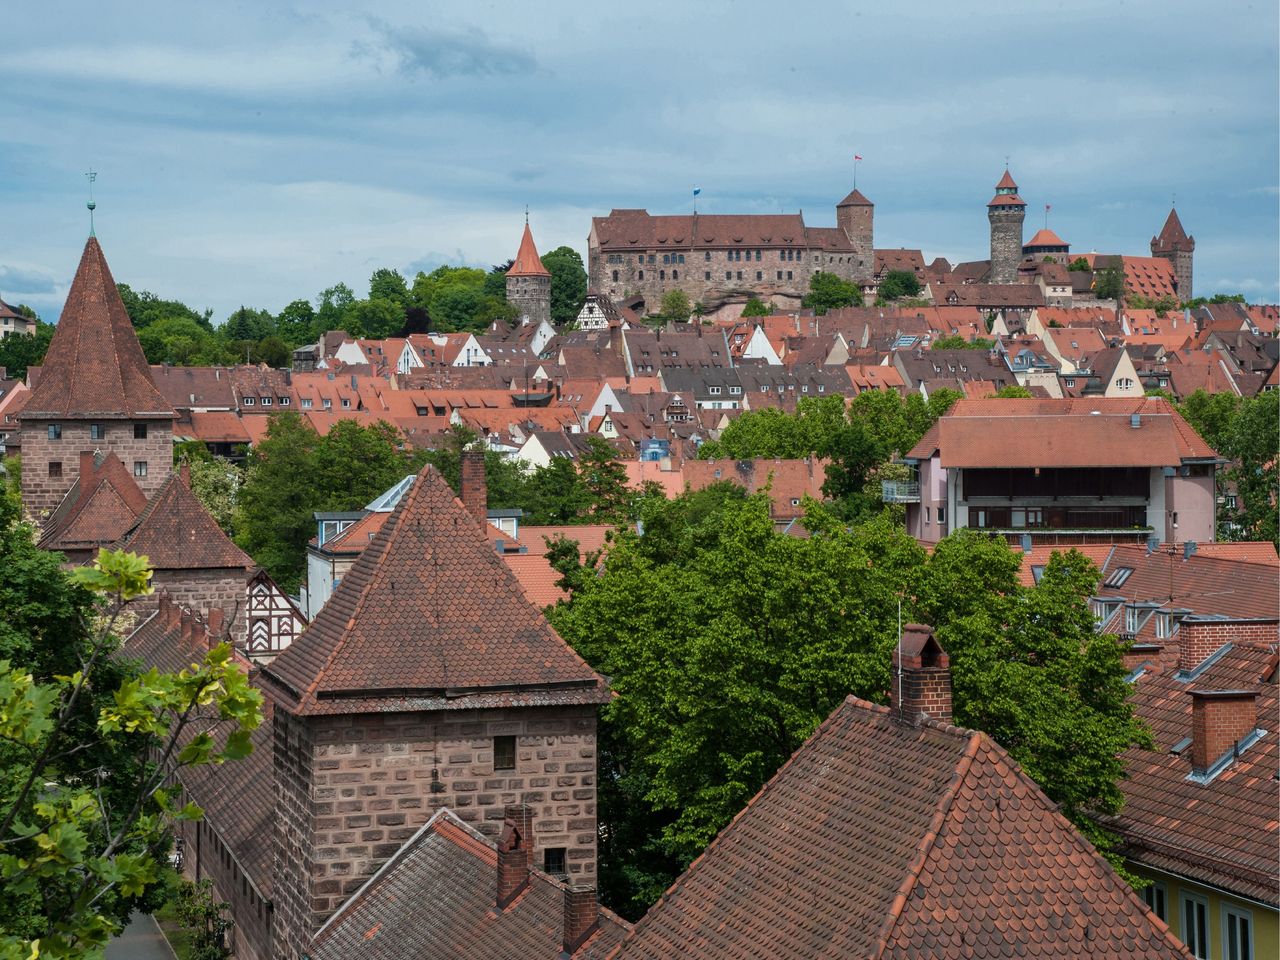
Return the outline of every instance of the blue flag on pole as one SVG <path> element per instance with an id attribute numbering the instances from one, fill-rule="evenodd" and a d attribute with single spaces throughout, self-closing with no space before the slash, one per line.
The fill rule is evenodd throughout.
<path id="1" fill-rule="evenodd" d="M 701 188 L 694 188 L 693 191 L 693 196 L 698 196 L 701 192 Z"/>

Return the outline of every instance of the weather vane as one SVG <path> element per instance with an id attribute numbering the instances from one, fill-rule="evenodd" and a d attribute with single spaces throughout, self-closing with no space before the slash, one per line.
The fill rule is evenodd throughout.
<path id="1" fill-rule="evenodd" d="M 89 195 L 89 199 L 87 203 L 87 208 L 90 213 L 90 237 L 96 236 L 94 229 L 94 211 L 96 208 L 96 203 L 93 198 L 93 184 L 96 179 L 97 173 L 90 168 L 85 174 L 88 183 Z"/>

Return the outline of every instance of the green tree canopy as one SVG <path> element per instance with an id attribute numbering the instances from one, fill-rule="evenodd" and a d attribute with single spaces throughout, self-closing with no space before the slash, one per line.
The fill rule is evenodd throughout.
<path id="1" fill-rule="evenodd" d="M 339 282 L 321 292 L 318 297 L 314 323 L 314 329 L 317 336 L 327 331 L 343 329 L 343 319 L 347 310 L 355 300 L 354 292 L 344 283 Z"/>
<path id="2" fill-rule="evenodd" d="M 117 289 L 132 323 L 138 329 L 144 328 L 158 321 L 169 319 L 185 319 L 190 320 L 202 326 L 207 330 L 212 330 L 211 311 L 206 310 L 202 315 L 185 304 L 174 300 L 165 300 L 148 291 L 135 291 L 126 284 L 117 284 Z"/>
<path id="3" fill-rule="evenodd" d="M 861 306 L 863 302 L 861 291 L 857 285 L 843 279 L 832 273 L 817 272 L 812 275 L 810 282 L 810 290 L 801 301 L 804 307 L 814 309 L 815 313 L 820 316 L 833 309 L 851 306 Z"/>
<path id="4" fill-rule="evenodd" d="M 551 321 L 557 325 L 569 324 L 576 318 L 584 302 L 587 290 L 587 273 L 580 255 L 573 249 L 567 246 L 561 246 L 541 257 L 541 261 L 551 275 Z"/>
<path id="5" fill-rule="evenodd" d="M 371 275 L 369 287 L 369 298 L 388 301 L 397 305 L 402 310 L 407 306 L 409 299 L 409 289 L 405 279 L 396 269 L 379 268 Z"/>
<path id="6" fill-rule="evenodd" d="M 314 341 L 322 331 L 316 331 L 316 313 L 308 300 L 298 299 L 287 304 L 276 317 L 276 329 L 279 336 L 291 347 L 297 347 Z"/>
<path id="7" fill-rule="evenodd" d="M 918 279 L 913 271 L 890 271 L 881 282 L 878 289 L 878 300 L 885 303 L 905 297 L 914 297 L 918 295 L 922 288 Z"/>
<path id="8" fill-rule="evenodd" d="M 772 315 L 773 311 L 771 307 L 757 297 L 752 296 L 747 302 L 743 309 L 741 316 L 744 318 L 760 317 Z"/>
<path id="9" fill-rule="evenodd" d="M 678 322 L 687 322 L 691 316 L 692 307 L 687 295 L 680 289 L 667 290 L 663 295 L 661 303 L 660 314 L 663 319 Z"/>
<path id="10" fill-rule="evenodd" d="M 1105 300 L 1120 300 L 1125 294 L 1125 277 L 1122 267 L 1109 267 L 1095 273 L 1094 285 L 1093 289 L 1096 297 Z"/>
<path id="11" fill-rule="evenodd" d="M 53 324 L 38 323 L 34 334 L 29 336 L 12 336 L 0 338 L 0 367 L 5 367 L 8 378 L 25 379 L 28 366 L 41 365 L 55 329 Z"/>
<path id="12" fill-rule="evenodd" d="M 931 344 L 931 349 L 946 350 L 962 349 L 979 350 L 989 350 L 995 345 L 992 340 L 976 337 L 971 341 L 959 334 L 939 338 Z"/>

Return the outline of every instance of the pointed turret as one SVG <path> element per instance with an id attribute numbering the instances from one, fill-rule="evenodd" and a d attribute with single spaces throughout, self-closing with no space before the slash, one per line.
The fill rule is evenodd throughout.
<path id="1" fill-rule="evenodd" d="M 24 418 L 41 417 L 120 419 L 171 417 L 176 413 L 157 388 L 98 241 L 92 237 L 87 241 L 79 266 L 30 399 L 24 411 Z"/>
<path id="2" fill-rule="evenodd" d="M 1193 258 L 1195 246 L 1194 238 L 1186 234 L 1175 207 L 1170 212 L 1159 235 L 1151 239 L 1150 247 L 1152 256 L 1164 259 L 1170 262 L 1174 270 L 1178 298 L 1184 302 L 1193 298 Z"/>
<path id="3" fill-rule="evenodd" d="M 874 268 L 874 204 L 855 187 L 836 207 L 837 224 L 843 231 L 854 248 L 853 279 L 862 282 L 870 281 Z"/>
<path id="4" fill-rule="evenodd" d="M 551 276 L 541 261 L 527 219 L 517 255 L 506 275 L 506 299 L 521 312 L 521 324 L 550 322 Z"/>
<path id="5" fill-rule="evenodd" d="M 23 504 L 36 517 L 55 508 L 78 477 L 81 452 L 115 452 L 145 494 L 157 490 L 172 470 L 172 425 L 176 412 L 157 387 L 97 239 L 89 238 L 42 367 L 33 376 L 33 392 L 21 415 Z"/>
<path id="6" fill-rule="evenodd" d="M 991 249 L 988 283 L 1011 284 L 1017 281 L 1017 266 L 1021 259 L 1023 247 L 1022 232 L 1026 206 L 1024 200 L 1017 194 L 1018 188 L 1007 167 L 996 186 L 995 197 L 988 203 Z"/>
<path id="7" fill-rule="evenodd" d="M 541 261 L 528 223 L 526 223 L 517 255 L 511 267 L 507 272 L 507 277 L 534 276 L 551 276 Z"/>

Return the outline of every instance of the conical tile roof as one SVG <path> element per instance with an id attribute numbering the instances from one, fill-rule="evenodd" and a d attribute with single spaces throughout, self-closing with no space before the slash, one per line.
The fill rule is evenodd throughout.
<path id="1" fill-rule="evenodd" d="M 507 272 L 507 276 L 549 276 L 549 271 L 543 266 L 534 242 L 529 225 L 526 222 L 518 253 L 512 266 Z"/>
<path id="2" fill-rule="evenodd" d="M 558 635 L 526 597 L 510 569 L 495 552 L 481 525 L 463 506 L 437 471 L 428 465 L 419 475 L 379 533 L 358 559 L 306 631 L 263 671 L 263 684 L 283 709 L 302 715 L 603 703 L 610 699 L 606 683 Z"/>
<path id="3" fill-rule="evenodd" d="M 1166 248 L 1171 248 L 1188 243 L 1188 237 L 1180 221 L 1175 208 L 1171 210 L 1158 237 L 1158 244 Z"/>
<path id="4" fill-rule="evenodd" d="M 89 238 L 33 393 L 23 412 L 23 418 L 80 418 L 125 419 L 174 416 L 174 410 L 157 388 L 98 241 L 94 237 Z"/>

